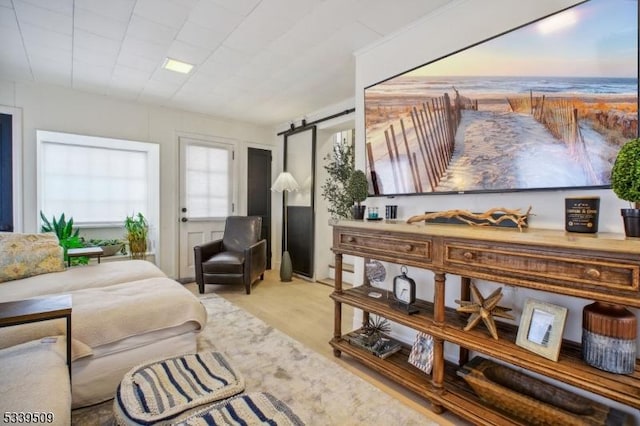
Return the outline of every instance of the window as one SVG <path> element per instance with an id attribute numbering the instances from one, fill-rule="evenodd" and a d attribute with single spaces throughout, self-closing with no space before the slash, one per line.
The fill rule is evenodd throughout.
<path id="1" fill-rule="evenodd" d="M 152 226 L 157 227 L 159 215 L 159 148 L 157 144 L 44 131 L 37 130 L 38 150 L 38 208 L 48 217 L 59 217 L 63 212 L 68 217 L 73 217 L 74 223 L 80 226 L 122 226 L 126 216 L 141 212 L 148 218 Z"/>
<path id="2" fill-rule="evenodd" d="M 232 147 L 221 145 L 203 145 L 189 142 L 185 147 L 186 163 L 186 199 L 187 211 L 191 219 L 223 218 L 232 213 L 231 179 L 232 155 Z"/>

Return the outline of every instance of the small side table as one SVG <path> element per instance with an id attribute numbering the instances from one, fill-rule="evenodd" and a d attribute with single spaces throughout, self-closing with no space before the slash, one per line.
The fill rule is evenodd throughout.
<path id="1" fill-rule="evenodd" d="M 69 294 L 53 296 L 0 303 L 0 327 L 4 327 L 49 320 L 64 318 L 66 319 L 67 362 L 69 371 L 69 377 L 71 381 L 71 326 L 72 298 Z"/>
<path id="2" fill-rule="evenodd" d="M 71 267 L 71 258 L 82 257 L 87 257 L 92 258 L 97 257 L 99 264 L 101 256 L 105 253 L 101 247 L 87 247 L 85 248 L 72 248 L 67 250 L 68 266 Z"/>

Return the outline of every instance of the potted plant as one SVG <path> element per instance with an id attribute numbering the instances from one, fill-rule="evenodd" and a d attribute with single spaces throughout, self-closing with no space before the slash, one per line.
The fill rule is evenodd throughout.
<path id="1" fill-rule="evenodd" d="M 125 222 L 125 228 L 127 232 L 127 238 L 129 243 L 131 259 L 144 259 L 147 248 L 147 239 L 149 227 L 147 220 L 142 213 L 138 213 L 137 215 L 127 216 Z"/>
<path id="2" fill-rule="evenodd" d="M 332 152 L 325 157 L 327 163 L 324 167 L 329 176 L 322 186 L 322 197 L 329 202 L 328 211 L 334 220 L 351 217 L 352 213 L 353 199 L 349 192 L 349 182 L 354 171 L 354 149 L 353 144 L 345 140 L 338 143 L 334 144 Z"/>
<path id="3" fill-rule="evenodd" d="M 119 252 L 122 254 L 126 254 L 124 243 L 122 240 L 114 239 L 91 239 L 82 241 L 85 247 L 98 247 L 102 248 L 103 252 L 102 256 L 105 257 L 112 256 Z"/>
<path id="4" fill-rule="evenodd" d="M 68 262 L 68 256 L 67 251 L 71 248 L 82 248 L 83 246 L 81 238 L 79 236 L 79 229 L 73 229 L 73 219 L 72 217 L 67 221 L 63 212 L 57 220 L 55 216 L 53 216 L 51 221 L 48 220 L 42 211 L 40 211 L 40 216 L 42 221 L 41 232 L 52 232 L 56 234 L 60 245 L 63 249 L 63 254 L 65 263 Z M 84 256 L 71 259 L 73 264 L 88 264 L 89 258 Z"/>
<path id="5" fill-rule="evenodd" d="M 363 220 L 366 206 L 361 204 L 368 196 L 368 184 L 365 173 L 361 170 L 355 170 L 350 179 L 348 189 L 352 202 L 356 204 L 352 208 L 353 219 Z"/>
<path id="6" fill-rule="evenodd" d="M 631 202 L 631 208 L 621 209 L 625 230 L 625 234 L 630 237 L 640 237 L 640 139 L 636 138 L 627 142 L 620 150 L 617 155 L 611 174 L 611 188 L 620 199 Z"/>

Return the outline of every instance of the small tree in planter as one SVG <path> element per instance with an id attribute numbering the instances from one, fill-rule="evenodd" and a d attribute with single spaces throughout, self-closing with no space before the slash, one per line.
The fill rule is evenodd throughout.
<path id="1" fill-rule="evenodd" d="M 321 188 L 323 198 L 329 202 L 328 210 L 332 219 L 349 218 L 352 214 L 353 199 L 349 192 L 349 182 L 354 171 L 354 149 L 353 144 L 343 141 L 338 143 L 334 144 L 332 151 L 324 159 L 328 162 L 324 167 L 329 175 L 327 179 Z"/>
<path id="2" fill-rule="evenodd" d="M 129 242 L 131 259 L 144 259 L 147 248 L 147 239 L 149 227 L 147 220 L 141 212 L 133 216 L 127 216 L 125 222 L 125 228 L 127 232 L 127 238 Z"/>
<path id="3" fill-rule="evenodd" d="M 632 208 L 625 209 L 621 209 L 625 227 L 625 232 L 627 236 L 636 237 L 640 237 L 640 139 L 636 138 L 627 142 L 619 151 L 611 173 L 611 187 L 615 194 L 621 199 L 631 203 Z"/>
<path id="4" fill-rule="evenodd" d="M 365 173 L 361 170 L 355 170 L 352 175 L 349 182 L 348 191 L 352 200 L 356 204 L 353 208 L 353 218 L 363 220 L 366 206 L 361 204 L 368 196 L 368 184 Z"/>

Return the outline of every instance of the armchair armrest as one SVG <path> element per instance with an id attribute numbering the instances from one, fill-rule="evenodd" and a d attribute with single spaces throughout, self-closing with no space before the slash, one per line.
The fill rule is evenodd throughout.
<path id="1" fill-rule="evenodd" d="M 215 254 L 220 253 L 223 249 L 222 239 L 219 239 L 201 244 L 194 247 L 195 257 L 196 262 L 198 262 L 198 256 L 201 256 L 200 262 L 205 261 Z"/>
<path id="2" fill-rule="evenodd" d="M 245 262 L 245 271 L 244 269 L 245 280 L 248 280 L 249 285 L 259 276 L 264 273 L 266 266 L 266 239 L 262 239 L 244 250 Z"/>
<path id="3" fill-rule="evenodd" d="M 203 276 L 202 263 L 207 260 L 215 254 L 221 252 L 223 245 L 221 239 L 208 242 L 204 243 L 200 245 L 194 246 L 194 258 L 195 262 L 194 265 L 195 269 L 196 281 L 202 288 L 201 293 L 203 292 L 204 285 Z"/>

